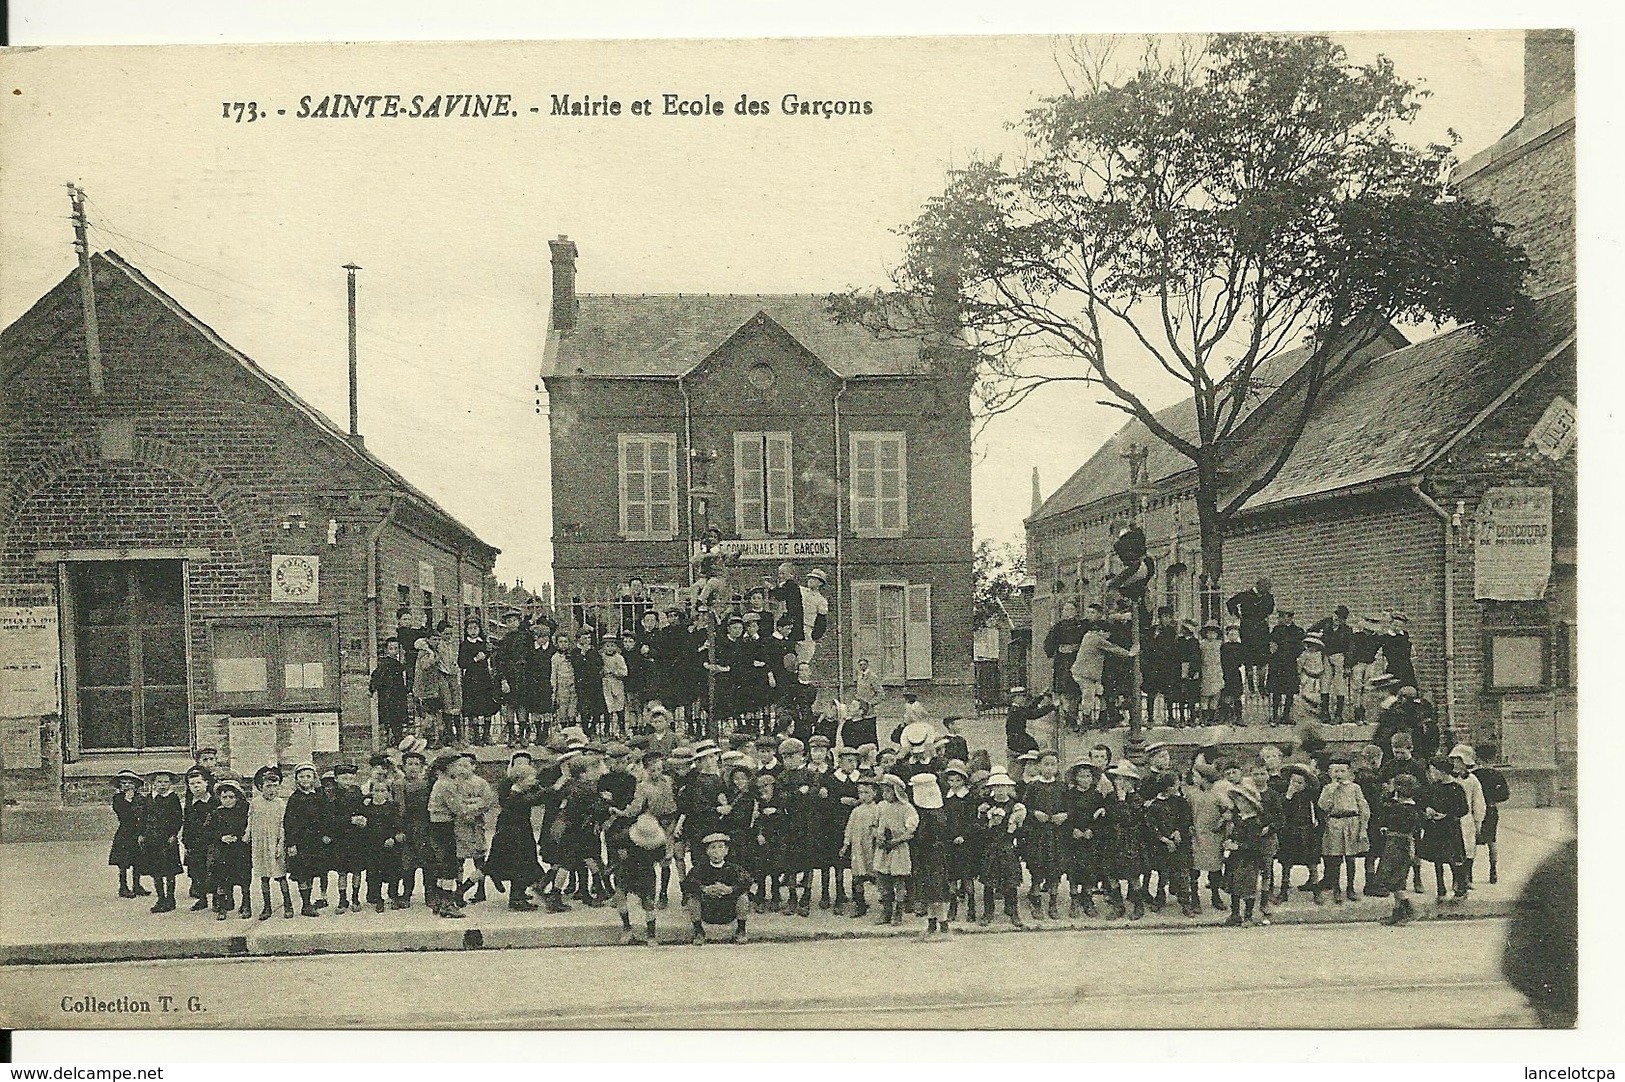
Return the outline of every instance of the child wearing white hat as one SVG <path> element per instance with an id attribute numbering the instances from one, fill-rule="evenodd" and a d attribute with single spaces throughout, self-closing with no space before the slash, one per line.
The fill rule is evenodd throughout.
<path id="1" fill-rule="evenodd" d="M 1016 783 L 1006 771 L 998 771 L 988 777 L 982 786 L 987 796 L 978 809 L 978 821 L 985 839 L 985 853 L 982 873 L 983 907 L 979 924 L 985 926 L 991 922 L 995 897 L 1003 898 L 1006 915 L 1014 927 L 1024 928 L 1017 901 L 1022 874 L 1019 852 L 1020 834 L 1027 818 L 1026 808 L 1014 800 Z"/>

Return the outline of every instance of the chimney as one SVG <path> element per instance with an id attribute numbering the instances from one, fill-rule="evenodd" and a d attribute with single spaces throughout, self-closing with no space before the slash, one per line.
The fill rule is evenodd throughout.
<path id="1" fill-rule="evenodd" d="M 1524 66 L 1524 116 L 1529 117 L 1542 112 L 1565 96 L 1573 94 L 1575 89 L 1575 42 L 1573 29 L 1530 29 L 1525 31 Z"/>
<path id="2" fill-rule="evenodd" d="M 578 251 L 574 242 L 563 234 L 555 240 L 550 241 L 552 273 L 552 300 L 551 325 L 556 330 L 569 331 L 574 329 L 577 319 L 578 305 L 575 282 Z"/>
<path id="3" fill-rule="evenodd" d="M 1041 492 L 1039 470 L 1035 465 L 1032 470 L 1031 487 L 1031 514 L 1037 514 L 1043 503 Z"/>

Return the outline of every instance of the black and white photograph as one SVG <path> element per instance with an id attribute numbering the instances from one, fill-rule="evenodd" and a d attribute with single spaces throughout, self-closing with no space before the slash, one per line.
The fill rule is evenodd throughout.
<path id="1" fill-rule="evenodd" d="M 1612 1011 L 1580 996 L 1576 30 L 1551 28 L 11 47 L 0 58 L 0 1024 L 15 1030 L 1586 1030 Z M 1597 823 L 1587 874 L 1617 861 L 1617 825 Z M 1613 726 L 1596 670 L 1586 727 Z"/>

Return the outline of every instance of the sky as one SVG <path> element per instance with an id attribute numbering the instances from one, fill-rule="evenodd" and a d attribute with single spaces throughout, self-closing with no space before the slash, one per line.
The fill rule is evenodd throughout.
<path id="1" fill-rule="evenodd" d="M 498 577 L 545 582 L 551 561 L 546 417 L 537 412 L 537 375 L 550 291 L 548 238 L 567 233 L 580 247 L 578 287 L 584 292 L 821 292 L 882 284 L 902 252 L 898 233 L 956 165 L 1017 149 L 1007 123 L 1062 86 L 1051 37 L 174 47 L 169 49 L 54 49 L 0 56 L 0 325 L 9 324 L 74 267 L 65 181 L 86 189 L 93 247 L 117 250 L 224 337 L 342 425 L 347 417 L 345 263 L 359 263 L 360 426 L 371 448 L 502 552 Z M 1521 35 L 1517 31 L 1338 35 L 1356 62 L 1382 53 L 1433 92 L 1410 136 L 1421 143 L 1459 132 L 1463 158 L 1494 142 L 1521 113 Z M 976 450 L 973 518 L 978 537 L 1019 539 L 1036 467 L 1047 497 L 1123 420 L 1086 390 L 1058 384 L 985 427 Z M 297 119 L 302 95 L 510 93 L 521 114 L 502 119 Z M 671 93 L 725 102 L 724 117 L 632 117 L 630 103 Z M 784 117 L 778 104 L 788 95 L 873 102 L 862 117 Z M 551 94 L 621 100 L 621 117 L 549 117 Z M 1177 400 L 1181 387 L 1136 357 L 1127 362 L 1153 408 Z M 249 124 L 220 115 L 230 100 L 286 111 Z M 736 117 L 730 109 L 742 94 L 769 103 L 769 116 Z"/>

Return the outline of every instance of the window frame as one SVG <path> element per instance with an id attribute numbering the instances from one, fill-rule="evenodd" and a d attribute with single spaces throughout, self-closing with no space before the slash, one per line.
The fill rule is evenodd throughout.
<path id="1" fill-rule="evenodd" d="M 676 539 L 679 514 L 680 481 L 677 460 L 678 439 L 675 433 L 632 432 L 617 434 L 618 535 L 625 541 L 670 541 Z M 640 442 L 644 444 L 645 484 L 643 522 L 645 530 L 632 530 L 629 515 L 627 456 L 629 444 Z M 670 465 L 670 499 L 663 502 L 669 506 L 669 519 L 665 530 L 654 529 L 653 512 L 654 502 L 650 497 L 649 481 L 655 472 L 652 467 L 653 457 L 649 452 L 657 444 L 668 449 L 666 460 Z"/>
<path id="2" fill-rule="evenodd" d="M 1485 628 L 1483 638 L 1483 677 L 1485 690 L 1492 693 L 1507 694 L 1548 691 L 1554 687 L 1553 638 L 1551 627 L 1540 625 L 1511 625 Z M 1535 684 L 1498 684 L 1495 668 L 1495 647 L 1497 640 L 1502 638 L 1515 639 L 1535 639 L 1540 643 L 1541 673 L 1539 682 Z"/>
<path id="3" fill-rule="evenodd" d="M 737 534 L 741 539 L 757 539 L 792 536 L 794 532 L 794 458 L 793 435 L 790 431 L 764 431 L 734 432 L 734 515 Z M 746 519 L 747 490 L 744 465 L 744 448 L 753 444 L 760 450 L 760 495 L 753 501 L 760 505 L 760 519 Z M 783 526 L 775 529 L 773 521 L 774 500 L 772 494 L 771 441 L 782 440 L 785 452 L 783 497 L 784 517 Z"/>
<path id="4" fill-rule="evenodd" d="M 338 618 L 330 616 L 290 616 L 220 617 L 206 621 L 209 643 L 208 698 L 215 709 L 229 711 L 255 711 L 269 713 L 296 712 L 331 712 L 340 708 L 341 688 L 339 651 Z M 248 630 L 258 635 L 266 650 L 267 688 L 262 692 L 221 692 L 217 690 L 214 664 L 218 658 L 219 632 L 228 629 Z M 321 698 L 296 694 L 310 689 L 284 687 L 286 650 L 284 630 L 292 627 L 317 628 L 327 649 L 323 660 L 326 670 Z"/>
<path id="5" fill-rule="evenodd" d="M 848 505 L 850 528 L 854 536 L 860 538 L 900 538 L 907 535 L 909 527 L 909 506 L 907 433 L 903 431 L 851 431 L 849 435 Z M 881 495 L 880 447 L 888 443 L 895 443 L 898 450 L 898 526 L 883 526 L 885 498 Z M 864 441 L 873 442 L 875 449 L 873 496 L 866 499 L 860 498 L 857 480 L 859 443 Z M 873 526 L 860 525 L 860 507 L 873 500 Z"/>

